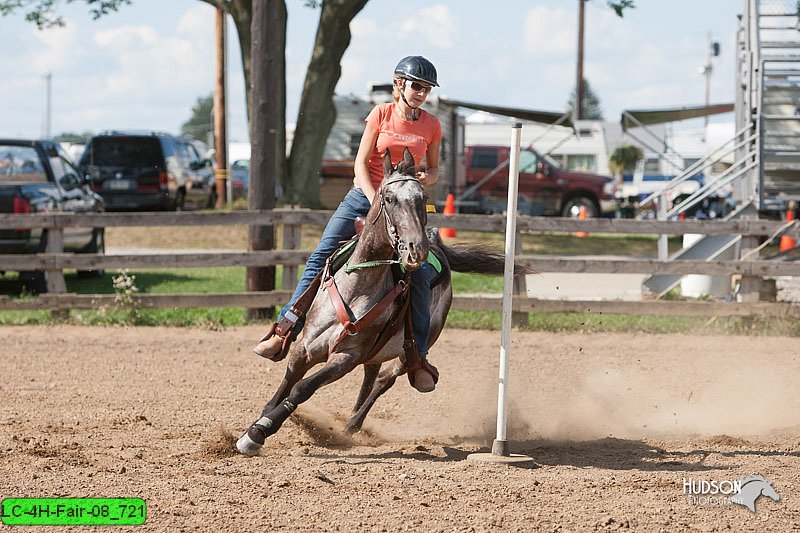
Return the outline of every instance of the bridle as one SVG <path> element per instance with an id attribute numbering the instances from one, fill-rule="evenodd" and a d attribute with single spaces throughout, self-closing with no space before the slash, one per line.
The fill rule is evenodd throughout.
<path id="1" fill-rule="evenodd" d="M 396 252 L 399 258 L 405 249 L 405 245 L 401 241 L 397 232 L 396 227 L 393 223 L 389 215 L 384 196 L 384 188 L 389 185 L 405 181 L 412 181 L 416 183 L 421 187 L 423 186 L 415 176 L 402 176 L 388 180 L 384 180 L 378 191 L 379 203 L 379 207 L 374 219 L 370 222 L 374 225 L 383 213 L 392 249 Z"/>

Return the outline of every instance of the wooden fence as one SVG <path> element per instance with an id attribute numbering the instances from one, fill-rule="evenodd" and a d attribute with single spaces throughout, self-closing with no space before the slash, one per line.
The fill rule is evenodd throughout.
<path id="1" fill-rule="evenodd" d="M 42 270 L 47 272 L 48 293 L 32 299 L 14 299 L 0 295 L 0 310 L 95 308 L 113 303 L 114 294 L 82 295 L 67 293 L 63 275 L 64 269 L 131 269 L 284 265 L 283 291 L 199 294 L 141 294 L 136 297 L 142 307 L 180 308 L 191 307 L 242 307 L 255 308 L 282 305 L 288 298 L 297 278 L 298 267 L 305 263 L 311 250 L 299 250 L 301 225 L 324 226 L 332 212 L 287 209 L 267 211 L 133 213 L 0 215 L 0 229 L 16 228 L 21 229 L 45 228 L 48 232 L 47 250 L 43 253 L 24 255 L 0 255 L 0 270 Z M 267 251 L 242 251 L 194 253 L 102 255 L 64 253 L 63 248 L 63 229 L 71 227 L 219 226 L 224 225 L 281 225 L 283 229 L 283 249 Z M 800 262 L 751 259 L 746 261 L 732 260 L 699 261 L 693 260 L 662 261 L 655 259 L 586 258 L 562 256 L 519 255 L 516 260 L 539 272 L 741 275 L 744 280 L 756 281 L 770 276 L 800 276 Z M 519 314 L 531 311 L 556 312 L 587 311 L 609 313 L 715 316 L 800 316 L 800 308 L 791 304 L 760 302 L 752 293 L 741 303 L 694 301 L 560 301 L 528 299 L 521 287 L 513 307 Z M 758 236 L 773 235 L 785 223 L 761 220 L 710 221 L 670 221 L 614 219 L 592 219 L 584 220 L 520 216 L 516 224 L 519 232 L 573 233 L 579 231 L 610 234 L 738 234 L 748 237 L 744 242 L 755 242 Z M 503 215 L 457 215 L 449 217 L 433 213 L 429 218 L 430 225 L 451 227 L 455 229 L 502 233 L 506 227 Z M 503 304 L 499 295 L 457 295 L 452 308 L 462 310 L 500 310 Z"/>

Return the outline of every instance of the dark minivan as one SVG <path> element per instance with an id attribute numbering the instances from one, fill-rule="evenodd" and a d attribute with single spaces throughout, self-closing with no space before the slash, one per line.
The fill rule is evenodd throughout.
<path id="1" fill-rule="evenodd" d="M 190 139 L 159 132 L 128 132 L 108 131 L 95 136 L 88 142 L 79 162 L 82 171 L 91 177 L 93 189 L 102 196 L 107 211 L 140 210 L 182 210 L 185 206 L 212 207 L 215 202 L 214 176 L 208 160 L 200 156 Z"/>

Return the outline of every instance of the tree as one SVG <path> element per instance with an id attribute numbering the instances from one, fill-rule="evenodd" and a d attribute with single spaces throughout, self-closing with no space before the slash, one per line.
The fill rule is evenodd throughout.
<path id="1" fill-rule="evenodd" d="M 319 206 L 319 180 L 320 166 L 325 144 L 336 118 L 333 96 L 335 87 L 341 75 L 341 59 L 351 41 L 350 22 L 366 4 L 368 0 L 326 0 L 322 5 L 312 58 L 306 75 L 289 162 L 288 181 L 283 184 L 289 198 L 305 205 Z"/>
<path id="2" fill-rule="evenodd" d="M 644 157 L 643 151 L 637 146 L 629 144 L 625 144 L 616 148 L 609 157 L 609 168 L 616 176 L 618 183 L 622 183 L 622 176 L 624 172 L 633 172 L 636 163 Z"/>
<path id="3" fill-rule="evenodd" d="M 616 15 L 621 18 L 623 17 L 624 10 L 630 8 L 634 8 L 635 6 L 633 0 L 607 0 L 608 7 L 614 10 Z"/>
<path id="4" fill-rule="evenodd" d="M 594 91 L 587 80 L 584 78 L 582 86 L 583 91 L 582 108 L 582 119 L 595 120 L 603 120 L 603 116 L 599 98 Z M 567 105 L 567 113 L 573 116 L 577 97 L 577 90 L 574 88 Z"/>
<path id="5" fill-rule="evenodd" d="M 207 96 L 203 97 L 198 97 L 196 104 L 192 107 L 190 119 L 181 126 L 181 132 L 206 143 L 213 131 L 213 121 L 211 115 L 213 108 L 213 93 Z"/>
<path id="6" fill-rule="evenodd" d="M 26 20 L 35 24 L 41 30 L 49 27 L 65 25 L 63 19 L 55 10 L 58 0 L 2 0 L 0 4 L 0 16 L 5 16 L 20 10 L 26 11 L 25 16 Z M 89 11 L 95 20 L 111 12 L 115 12 L 123 5 L 129 5 L 132 0 L 83 0 L 90 7 Z M 67 0 L 70 2 L 75 0 Z"/>
<path id="7" fill-rule="evenodd" d="M 319 173 L 325 143 L 335 120 L 333 97 L 335 87 L 341 74 L 341 60 L 350 42 L 350 22 L 366 4 L 368 0 L 303 0 L 306 7 L 321 8 L 312 58 L 307 71 L 289 160 L 285 159 L 285 146 L 278 156 L 276 175 L 281 176 L 287 201 L 315 207 L 319 204 Z M 226 11 L 231 15 L 238 32 L 247 96 L 248 116 L 252 123 L 251 72 L 251 43 L 252 0 L 200 0 Z M 281 124 L 273 124 L 285 132 L 285 119 L 281 119 Z M 252 172 L 251 180 L 261 178 Z M 285 79 L 282 83 L 282 90 L 285 94 Z"/>
<path id="8" fill-rule="evenodd" d="M 55 140 L 59 142 L 76 143 L 86 143 L 93 135 L 91 131 L 86 131 L 80 134 L 73 132 L 64 132 L 54 137 Z"/>

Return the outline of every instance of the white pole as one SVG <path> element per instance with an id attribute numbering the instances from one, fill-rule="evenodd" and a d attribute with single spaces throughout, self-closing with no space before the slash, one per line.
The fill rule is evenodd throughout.
<path id="1" fill-rule="evenodd" d="M 508 198 L 507 207 L 507 218 L 505 238 L 505 257 L 503 303 L 498 398 L 497 433 L 492 449 L 493 455 L 509 456 L 508 444 L 506 436 L 507 417 L 508 377 L 510 339 L 512 312 L 512 293 L 513 285 L 517 206 L 519 174 L 519 162 L 521 131 L 522 123 L 513 123 L 512 128 L 511 148 L 509 164 Z"/>
<path id="2" fill-rule="evenodd" d="M 660 234 L 657 242 L 658 258 L 661 261 L 666 261 L 669 255 L 668 248 L 668 236 L 665 234 Z M 658 198 L 657 213 L 657 220 L 667 220 L 667 209 L 668 211 L 667 202 L 667 191 L 662 191 Z"/>

